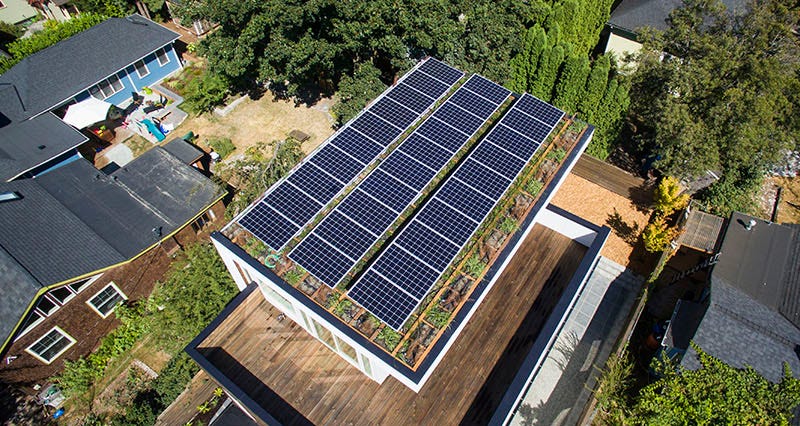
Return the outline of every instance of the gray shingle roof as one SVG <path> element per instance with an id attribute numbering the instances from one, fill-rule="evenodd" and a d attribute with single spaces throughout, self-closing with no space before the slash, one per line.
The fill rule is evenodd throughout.
<path id="1" fill-rule="evenodd" d="M 36 53 L 24 59 L 0 76 L 0 84 L 7 83 L 15 85 L 25 107 L 24 117 L 30 117 L 47 111 L 105 78 L 115 73 L 157 49 L 166 45 L 179 38 L 178 34 L 137 14 L 124 18 L 111 18 L 69 38 Z"/>
<path id="2" fill-rule="evenodd" d="M 666 20 L 671 12 L 682 5 L 682 0 L 622 0 L 612 12 L 609 21 L 610 26 L 621 28 L 629 31 L 634 32 L 642 27 L 650 27 L 664 31 L 667 27 Z M 746 4 L 745 0 L 723 0 L 729 11 L 738 11 L 743 10 Z"/>
<path id="3" fill-rule="evenodd" d="M 205 153 L 194 145 L 181 138 L 176 138 L 163 145 L 163 149 L 176 157 L 185 164 L 192 164 L 201 159 Z"/>

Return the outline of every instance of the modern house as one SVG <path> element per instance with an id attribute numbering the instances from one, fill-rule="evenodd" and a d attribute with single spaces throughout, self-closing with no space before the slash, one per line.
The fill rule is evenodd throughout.
<path id="1" fill-rule="evenodd" d="M 682 0 L 622 0 L 613 8 L 607 27 L 608 40 L 606 40 L 605 53 L 613 52 L 619 59 L 628 54 L 636 54 L 643 46 L 637 38 L 643 26 L 664 31 L 667 27 L 667 21 L 671 12 L 683 5 Z M 748 2 L 741 0 L 723 0 L 722 2 L 730 12 L 743 11 Z"/>
<path id="2" fill-rule="evenodd" d="M 0 365 L 0 382 L 18 385 L 28 391 L 62 368 L 64 360 L 73 360 L 92 351 L 101 339 L 115 324 L 113 313 L 117 303 L 126 300 L 134 301 L 149 296 L 156 280 L 161 278 L 174 254 L 180 247 L 208 234 L 208 225 L 225 215 L 221 200 L 226 192 L 196 169 L 161 147 L 155 147 L 109 175 L 97 170 L 87 160 L 79 159 L 34 179 L 22 179 L 0 184 L 0 267 L 3 271 L 3 296 L 0 300 L 0 349 L 3 361 Z M 189 144 L 180 139 L 170 144 Z"/>
<path id="3" fill-rule="evenodd" d="M 158 82 L 182 68 L 173 46 L 179 35 L 138 15 L 132 15 L 126 18 L 111 18 L 89 29 L 25 58 L 0 76 L 0 159 L 9 166 L 1 168 L 0 179 L 7 181 L 22 177 L 34 176 L 57 165 L 76 158 L 78 147 L 89 140 L 71 126 L 60 120 L 68 106 L 93 97 L 115 105 L 121 105 L 131 99 L 132 94 Z"/>
<path id="4" fill-rule="evenodd" d="M 37 10 L 30 6 L 26 0 L 2 0 L 0 3 L 0 22 L 16 25 L 21 25 L 33 19 L 38 16 Z"/>
<path id="5" fill-rule="evenodd" d="M 688 369 L 696 369 L 700 367 L 695 351 L 688 345 L 691 340 L 708 353 L 737 368 L 752 367 L 769 380 L 779 382 L 783 374 L 783 364 L 787 362 L 796 377 L 800 376 L 800 283 L 800 238 L 798 225 L 781 225 L 740 213 L 733 213 L 726 225 L 706 290 L 695 298 L 679 301 L 662 342 L 663 351 Z"/>
<path id="6" fill-rule="evenodd" d="M 516 94 L 478 75 L 469 76 L 430 57 L 420 63 L 324 143 L 212 239 L 241 292 L 186 349 L 242 409 L 260 423 L 452 424 L 509 420 L 568 318 L 585 314 L 572 311 L 597 263 L 609 231 L 548 204 L 592 137 L 594 128 L 527 94 Z"/>

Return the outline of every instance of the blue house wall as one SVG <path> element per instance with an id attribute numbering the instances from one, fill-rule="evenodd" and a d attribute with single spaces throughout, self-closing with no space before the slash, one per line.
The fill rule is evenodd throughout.
<path id="1" fill-rule="evenodd" d="M 181 68 L 180 62 L 172 44 L 171 43 L 164 47 L 170 61 L 163 65 L 159 65 L 155 51 L 148 55 L 143 59 L 150 73 L 141 78 L 139 76 L 134 65 L 138 58 L 124 69 L 117 72 L 116 74 L 125 88 L 104 100 L 117 106 L 130 99 L 133 91 L 140 92 L 142 88 L 159 82 L 169 75 Z M 75 96 L 75 100 L 79 102 L 91 96 L 88 89 Z"/>

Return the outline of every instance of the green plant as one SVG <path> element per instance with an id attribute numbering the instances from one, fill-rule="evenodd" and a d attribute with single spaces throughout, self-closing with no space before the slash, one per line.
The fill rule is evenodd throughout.
<path id="1" fill-rule="evenodd" d="M 645 249 L 653 253 L 663 251 L 670 247 L 670 244 L 677 234 L 677 231 L 673 228 L 669 227 L 663 217 L 657 217 L 654 221 L 646 226 L 642 234 L 642 238 L 644 243 Z"/>
<path id="2" fill-rule="evenodd" d="M 350 300 L 346 299 L 344 299 L 337 304 L 334 310 L 334 312 L 337 316 L 341 317 L 345 315 L 346 313 L 350 311 L 353 306 L 353 304 Z"/>
<path id="3" fill-rule="evenodd" d="M 400 341 L 402 336 L 387 326 L 382 329 L 378 334 L 377 339 L 383 342 L 388 350 L 391 351 L 398 345 Z"/>
<path id="4" fill-rule="evenodd" d="M 478 254 L 475 254 L 466 261 L 465 266 L 465 272 L 466 272 L 473 277 L 476 278 L 481 274 L 486 266 L 486 263 L 482 260 Z"/>
<path id="5" fill-rule="evenodd" d="M 680 185 L 677 179 L 670 176 L 666 176 L 660 181 L 655 190 L 653 195 L 654 201 L 654 207 L 656 211 L 665 216 L 671 215 L 674 211 L 683 209 L 688 205 L 689 199 L 689 195 L 682 192 Z"/>
<path id="6" fill-rule="evenodd" d="M 212 148 L 219 154 L 222 159 L 226 158 L 229 155 L 234 151 L 236 147 L 232 142 L 230 138 L 213 137 L 215 138 L 210 138 L 207 142 L 208 146 Z"/>
<path id="7" fill-rule="evenodd" d="M 633 364 L 626 347 L 620 354 L 614 353 L 610 356 L 602 370 L 595 393 L 595 397 L 598 404 L 598 417 L 601 422 L 608 425 L 629 424 L 626 420 L 628 416 L 627 409 L 629 405 L 628 392 L 633 380 Z"/>
<path id="8" fill-rule="evenodd" d="M 556 162 L 559 163 L 563 160 L 566 155 L 566 151 L 562 148 L 558 147 L 549 152 L 547 155 L 547 158 Z"/>
<path id="9" fill-rule="evenodd" d="M 224 395 L 224 391 L 222 388 L 218 387 L 214 389 L 213 393 L 214 397 L 219 398 L 223 396 Z"/>
<path id="10" fill-rule="evenodd" d="M 450 319 L 451 313 L 444 310 L 438 304 L 433 307 L 426 312 L 425 318 L 430 324 L 439 329 L 447 325 Z"/>
<path id="11" fill-rule="evenodd" d="M 540 180 L 536 179 L 532 179 L 526 184 L 525 189 L 528 193 L 534 196 L 536 196 L 542 189 L 544 185 Z"/>
<path id="12" fill-rule="evenodd" d="M 259 256 L 267 251 L 267 246 L 260 240 L 254 237 L 246 238 L 245 245 L 245 251 L 252 256 L 255 257 Z"/>
<path id="13" fill-rule="evenodd" d="M 204 414 L 209 412 L 210 410 L 211 412 L 212 407 L 209 401 L 206 401 L 201 404 L 197 406 L 197 410 L 200 414 Z"/>
<path id="14" fill-rule="evenodd" d="M 298 265 L 292 269 L 286 272 L 283 278 L 288 283 L 293 286 L 297 285 L 302 277 L 305 275 L 306 271 Z"/>
<path id="15" fill-rule="evenodd" d="M 504 217 L 499 226 L 500 230 L 507 234 L 511 234 L 518 229 L 518 223 L 514 218 L 506 216 Z"/>
<path id="16" fill-rule="evenodd" d="M 206 71 L 199 76 L 189 81 L 184 88 L 184 104 L 188 110 L 194 113 L 198 113 L 208 112 L 212 110 L 217 106 L 222 104 L 229 92 L 229 86 L 223 79 L 215 74 Z"/>

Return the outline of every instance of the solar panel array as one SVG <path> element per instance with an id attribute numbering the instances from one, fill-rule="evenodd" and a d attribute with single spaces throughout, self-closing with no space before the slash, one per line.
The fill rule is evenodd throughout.
<path id="1" fill-rule="evenodd" d="M 448 179 L 348 292 L 352 299 L 395 330 L 399 330 L 502 197 L 562 117 L 563 112 L 525 93 L 499 122 L 465 159 Z"/>
<path id="2" fill-rule="evenodd" d="M 334 136 L 296 169 L 239 219 L 239 224 L 274 250 L 280 250 L 346 186 L 362 172 L 400 136 L 463 77 L 464 73 L 433 59 L 429 59 L 401 79 L 399 83 L 387 91 L 375 102 Z"/>
<path id="3" fill-rule="evenodd" d="M 422 191 L 510 95 L 510 91 L 478 75 L 474 75 L 444 103 L 394 151 L 315 228 L 288 256 L 323 282 L 332 287 L 336 286 L 412 203 L 420 197 Z"/>

